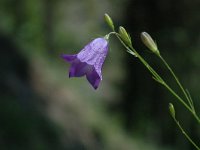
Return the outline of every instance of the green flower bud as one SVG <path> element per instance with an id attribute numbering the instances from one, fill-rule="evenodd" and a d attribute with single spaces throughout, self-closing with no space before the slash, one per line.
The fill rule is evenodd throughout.
<path id="1" fill-rule="evenodd" d="M 141 39 L 145 46 L 149 48 L 152 52 L 158 55 L 160 55 L 160 53 L 155 42 L 154 41 L 151 37 L 147 32 L 142 32 L 141 35 Z"/>
<path id="2" fill-rule="evenodd" d="M 119 28 L 119 32 L 120 36 L 124 43 L 128 45 L 128 46 L 132 46 L 131 38 L 129 34 L 127 32 L 124 27 L 120 26 Z"/>
<path id="3" fill-rule="evenodd" d="M 105 14 L 104 17 L 106 22 L 110 28 L 114 31 L 114 26 L 113 22 L 111 18 L 108 14 Z"/>
<path id="4" fill-rule="evenodd" d="M 175 111 L 174 107 L 172 103 L 169 103 L 169 110 L 172 117 L 175 118 Z"/>

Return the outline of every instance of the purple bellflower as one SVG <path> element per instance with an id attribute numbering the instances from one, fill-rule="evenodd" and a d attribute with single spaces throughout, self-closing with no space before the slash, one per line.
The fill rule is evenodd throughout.
<path id="1" fill-rule="evenodd" d="M 80 77 L 86 75 L 86 77 L 89 82 L 93 87 L 95 89 L 97 89 L 101 80 L 102 80 L 102 76 L 101 72 L 102 66 L 104 62 L 108 52 L 108 41 L 104 38 L 96 38 L 85 46 L 78 54 L 71 55 L 63 54 L 62 57 L 63 59 L 71 64 L 69 71 L 69 77 Z"/>

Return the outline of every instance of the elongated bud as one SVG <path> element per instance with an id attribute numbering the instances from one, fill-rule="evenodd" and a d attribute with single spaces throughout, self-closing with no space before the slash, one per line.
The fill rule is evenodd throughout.
<path id="1" fill-rule="evenodd" d="M 111 18 L 108 14 L 105 14 L 104 17 L 106 22 L 110 28 L 114 31 L 114 26 L 113 22 Z"/>
<path id="2" fill-rule="evenodd" d="M 160 55 L 160 53 L 155 42 L 154 41 L 151 37 L 147 32 L 142 32 L 141 35 L 141 39 L 145 46 L 149 48 L 152 52 L 158 55 Z"/>
<path id="3" fill-rule="evenodd" d="M 172 103 L 169 103 L 169 110 L 172 117 L 175 118 L 175 111 L 174 107 Z"/>
<path id="4" fill-rule="evenodd" d="M 133 45 L 132 44 L 130 35 L 128 34 L 124 27 L 120 26 L 119 29 L 119 33 L 124 43 L 128 45 L 129 46 Z"/>

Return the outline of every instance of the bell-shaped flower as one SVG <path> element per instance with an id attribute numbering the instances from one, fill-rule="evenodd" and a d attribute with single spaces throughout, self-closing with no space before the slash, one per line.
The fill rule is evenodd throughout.
<path id="1" fill-rule="evenodd" d="M 86 75 L 86 77 L 89 82 L 93 87 L 95 89 L 97 89 L 101 80 L 102 80 L 102 76 L 101 69 L 102 71 L 102 66 L 104 62 L 108 52 L 108 41 L 104 38 L 97 38 L 95 39 L 89 43 L 77 54 L 72 55 L 64 54 L 62 56 L 63 59 L 71 64 L 69 71 L 69 77 L 80 77 Z"/>

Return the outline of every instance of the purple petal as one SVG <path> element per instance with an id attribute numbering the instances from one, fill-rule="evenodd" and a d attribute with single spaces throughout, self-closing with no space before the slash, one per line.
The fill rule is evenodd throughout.
<path id="1" fill-rule="evenodd" d="M 102 75 L 101 73 L 102 67 L 108 52 L 108 41 L 103 38 L 96 38 L 88 44 L 77 54 L 71 55 L 67 55 L 65 54 L 61 56 L 63 59 L 71 64 L 69 73 L 69 77 L 80 77 L 86 75 L 86 77 L 89 82 L 93 87 L 95 89 L 97 89 L 102 79 Z"/>
<path id="2" fill-rule="evenodd" d="M 104 58 L 103 61 L 104 62 L 106 55 L 107 57 L 108 47 L 108 41 L 107 41 L 103 38 L 98 38 L 94 40 L 85 46 L 83 50 L 82 50 L 78 53 L 77 57 L 80 61 L 85 62 L 91 65 L 95 65 L 97 63 L 98 59 Z"/>
<path id="3" fill-rule="evenodd" d="M 102 80 L 101 69 L 107 55 L 108 51 L 108 41 L 103 38 L 97 38 L 85 46 L 83 50 L 82 50 L 78 53 L 77 58 L 78 59 L 83 62 L 87 62 L 86 63 L 91 65 L 94 66 L 96 72 Z"/>
<path id="4" fill-rule="evenodd" d="M 86 76 L 86 77 L 89 82 L 93 87 L 95 89 L 97 89 L 101 80 L 101 79 L 95 70 L 94 68 L 92 71 L 87 73 Z"/>
<path id="5" fill-rule="evenodd" d="M 72 55 L 62 54 L 61 56 L 65 61 L 70 62 L 74 61 L 77 57 L 77 55 L 76 54 Z"/>
<path id="6" fill-rule="evenodd" d="M 75 60 L 77 61 L 73 62 L 70 68 L 69 75 L 69 77 L 80 77 L 85 75 L 86 73 L 91 71 L 92 70 L 92 66 L 87 64 L 87 63 L 80 62 L 79 60 Z"/>

